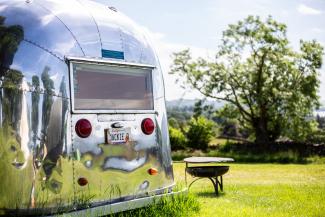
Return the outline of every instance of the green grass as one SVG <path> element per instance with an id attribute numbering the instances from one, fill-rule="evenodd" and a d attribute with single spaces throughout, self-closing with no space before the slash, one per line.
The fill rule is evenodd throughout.
<path id="1" fill-rule="evenodd" d="M 325 217 L 325 164 L 230 164 L 230 170 L 224 177 L 224 192 L 221 192 L 216 198 L 212 185 L 208 179 L 202 179 L 193 184 L 187 197 L 183 194 L 170 200 L 164 199 L 151 206 L 110 215 L 110 217 L 186 217 L 215 217 L 213 216 L 222 217 Z M 174 167 L 175 179 L 179 186 L 185 186 L 184 167 L 184 163 L 174 163 Z M 188 175 L 188 182 L 194 179 Z"/>
<path id="2" fill-rule="evenodd" d="M 186 217 L 190 215 L 196 216 L 199 210 L 200 206 L 197 199 L 194 195 L 190 193 L 191 194 L 181 194 L 168 198 L 163 198 L 159 201 L 150 206 L 145 207 L 140 209 L 132 210 L 112 215 L 108 217 L 156 217 L 160 216 L 173 217 Z"/>
<path id="3" fill-rule="evenodd" d="M 230 170 L 224 177 L 224 192 L 220 193 L 218 197 L 215 196 L 212 185 L 208 179 L 203 179 L 193 184 L 190 190 L 189 199 L 182 198 L 181 200 L 164 201 L 153 206 L 113 215 L 118 217 L 145 216 L 167 216 L 191 216 L 210 217 L 214 216 L 223 217 L 325 217 L 325 164 L 309 164 L 305 165 L 299 164 L 230 164 Z M 174 163 L 174 171 L 177 183 L 184 186 L 184 163 Z M 188 176 L 190 181 L 194 178 Z"/>
<path id="4" fill-rule="evenodd" d="M 299 165 L 289 164 L 285 165 L 273 164 L 231 164 L 229 173 L 224 176 L 224 192 L 217 197 L 214 196 L 212 185 L 209 180 L 201 180 L 192 185 L 190 192 L 196 195 L 201 207 L 199 212 L 192 216 L 204 216 L 209 217 L 213 216 L 224 217 L 256 217 L 271 216 L 278 217 L 325 217 L 325 165 L 319 164 Z M 184 182 L 184 167 L 183 163 L 175 163 L 174 165 L 177 181 L 180 183 Z"/>

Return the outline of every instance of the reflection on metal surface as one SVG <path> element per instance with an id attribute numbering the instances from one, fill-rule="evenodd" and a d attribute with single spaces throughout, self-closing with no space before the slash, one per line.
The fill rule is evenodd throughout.
<path id="1" fill-rule="evenodd" d="M 142 183 L 141 184 L 139 187 L 140 192 L 141 191 L 145 190 L 149 187 L 150 183 L 147 181 L 145 181 Z"/>
<path id="2" fill-rule="evenodd" d="M 1 101 L 0 106 L 1 117 L 0 122 L 0 166 L 1 170 L 0 177 L 3 181 L 0 187 L 0 192 L 2 196 L 0 200 L 0 207 L 9 210 L 32 208 L 55 207 L 60 200 L 70 201 L 70 189 L 63 190 L 63 186 L 73 184 L 66 181 L 72 169 L 71 164 L 68 159 L 63 156 L 63 145 L 67 146 L 66 133 L 67 120 L 58 117 L 66 117 L 68 110 L 68 98 L 58 98 L 56 95 L 68 97 L 64 78 L 61 83 L 54 85 L 55 78 L 50 76 L 67 73 L 67 68 L 63 62 L 59 62 L 48 54 L 24 42 L 25 30 L 22 25 L 15 25 L 3 26 L 7 18 L 0 15 L 1 35 L 10 39 L 2 41 L 0 53 L 1 62 L 0 71 L 0 97 Z M 34 61 L 38 63 L 36 71 L 26 58 L 32 53 Z M 57 71 L 51 74 L 50 69 L 46 64 L 52 64 Z M 54 195 L 49 196 L 49 192 L 53 191 Z M 64 172 L 59 170 L 64 168 Z"/>
<path id="3" fill-rule="evenodd" d="M 29 130 L 28 119 L 27 114 L 28 116 L 27 107 L 27 93 L 25 92 L 23 93 L 22 94 L 22 101 L 21 114 L 20 125 L 19 134 L 22 135 L 26 135 L 21 137 L 21 141 L 20 142 L 21 146 L 21 150 L 24 156 L 24 162 L 19 168 L 19 169 L 23 169 L 25 168 L 27 164 L 27 160 L 29 159 L 30 155 L 30 151 L 28 147 L 29 137 Z M 25 80 L 22 81 L 23 84 L 22 85 L 23 87 L 27 85 Z"/>
<path id="4" fill-rule="evenodd" d="M 88 160 L 84 162 L 84 165 L 88 168 L 90 169 L 92 166 L 92 161 L 90 160 Z"/>
<path id="5" fill-rule="evenodd" d="M 104 130 L 112 125 L 114 121 L 99 122 L 96 115 L 82 115 L 78 114 L 72 116 L 72 126 L 82 116 L 86 117 L 97 129 L 89 138 L 83 139 L 73 136 L 74 140 L 74 147 L 80 155 L 80 160 L 81 164 L 76 161 L 75 166 L 77 176 L 85 176 L 91 172 L 96 177 L 89 177 L 90 188 L 86 191 L 91 195 L 98 195 L 92 200 L 99 202 L 105 200 L 108 196 L 105 190 L 112 184 L 121 186 L 121 197 L 125 197 L 131 194 L 132 195 L 145 191 L 150 192 L 164 187 L 173 183 L 171 174 L 166 174 L 161 164 L 158 160 L 162 158 L 159 149 L 157 141 L 158 136 L 154 133 L 151 135 L 144 135 L 141 130 L 141 122 L 145 117 L 149 117 L 155 120 L 155 115 L 146 115 L 142 114 L 135 115 L 111 115 L 113 120 L 118 119 L 124 127 L 131 128 L 130 141 L 124 144 L 104 144 L 105 139 Z M 150 176 L 147 171 L 153 167 L 163 171 L 155 176 Z M 143 184 L 144 177 L 151 184 L 141 191 L 138 187 Z M 118 197 L 109 195 L 111 199 L 117 199 Z M 129 116 L 133 116 L 136 118 L 132 120 Z M 98 153 L 91 150 L 100 150 Z"/>
<path id="6" fill-rule="evenodd" d="M 173 176 L 168 135 L 162 76 L 158 60 L 147 37 L 137 25 L 122 14 L 92 1 L 84 0 L 63 1 L 43 0 L 23 1 L 1 0 L 0 5 L 0 87 L 0 179 L 0 215 L 24 215 L 29 214 L 44 215 L 50 213 L 67 212 L 75 209 L 133 199 L 152 192 L 159 193 L 173 185 Z M 121 67 L 143 67 L 152 69 L 153 109 L 149 111 L 143 110 L 128 110 L 124 115 L 122 110 L 115 110 L 111 113 L 101 113 L 97 111 L 74 113 L 71 108 L 71 99 L 69 62 L 68 55 L 97 64 L 101 62 L 110 62 Z M 121 129 L 126 128 L 130 129 L 129 138 L 120 144 L 113 144 L 104 139 L 107 131 L 112 125 Z M 83 118 L 89 119 L 93 128 L 88 138 L 80 138 L 74 131 L 76 121 Z M 151 118 L 155 123 L 155 131 L 147 136 L 141 131 L 141 121 L 146 118 Z M 122 51 L 125 59 L 102 58 L 102 50 Z M 78 185 L 78 178 L 87 178 L 86 188 Z M 151 168 L 156 168 L 159 172 L 156 176 L 150 176 L 147 171 Z"/>
<path id="7" fill-rule="evenodd" d="M 110 157 L 112 158 L 107 158 L 104 163 L 103 168 L 104 170 L 111 169 L 115 169 L 122 170 L 127 172 L 131 172 L 140 167 L 146 162 L 146 157 L 135 159 L 128 161 L 127 159 L 118 157 Z"/>
<path id="8" fill-rule="evenodd" d="M 110 125 L 112 126 L 110 127 L 115 128 L 121 128 L 124 126 L 119 122 L 117 122 Z"/>

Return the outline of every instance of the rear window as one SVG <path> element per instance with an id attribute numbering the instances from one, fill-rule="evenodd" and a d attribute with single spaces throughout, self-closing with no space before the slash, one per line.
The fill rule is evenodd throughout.
<path id="1" fill-rule="evenodd" d="M 124 66 L 101 65 L 78 63 L 73 63 L 73 76 L 74 98 L 74 109 L 77 110 L 152 110 L 153 108 L 152 73 L 152 69 L 148 68 L 137 68 Z"/>

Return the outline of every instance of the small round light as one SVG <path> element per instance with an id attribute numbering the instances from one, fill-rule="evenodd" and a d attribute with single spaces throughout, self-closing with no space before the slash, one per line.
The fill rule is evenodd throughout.
<path id="1" fill-rule="evenodd" d="M 92 131 L 92 127 L 90 122 L 86 119 L 81 119 L 79 120 L 78 120 L 75 126 L 75 130 L 77 134 L 79 137 L 84 138 L 88 137 L 91 133 Z"/>
<path id="2" fill-rule="evenodd" d="M 88 184 L 88 180 L 86 178 L 82 177 L 80 177 L 77 182 L 79 182 L 77 183 L 81 186 L 84 186 Z"/>
<path id="3" fill-rule="evenodd" d="M 141 126 L 142 130 L 144 134 L 149 135 L 153 133 L 155 126 L 153 121 L 151 120 L 153 119 L 147 118 L 146 118 L 142 121 Z"/>

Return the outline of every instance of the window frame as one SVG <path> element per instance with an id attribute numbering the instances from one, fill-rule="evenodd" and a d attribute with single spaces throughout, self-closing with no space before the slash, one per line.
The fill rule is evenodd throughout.
<path id="1" fill-rule="evenodd" d="M 82 58 L 72 57 L 65 57 L 68 64 L 69 70 L 69 80 L 71 111 L 76 114 L 145 114 L 156 113 L 154 109 L 155 108 L 154 97 L 154 86 L 153 72 L 156 67 L 152 65 L 140 64 L 136 63 L 124 62 L 115 61 L 111 60 L 95 59 Z M 152 93 L 152 97 L 153 109 L 144 110 L 128 109 L 85 109 L 86 110 L 80 109 L 75 109 L 75 104 L 74 83 L 73 66 L 77 64 L 83 64 L 96 65 L 116 67 L 127 68 L 145 69 L 151 71 Z"/>

